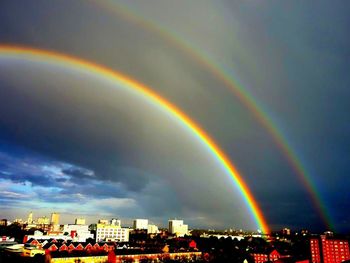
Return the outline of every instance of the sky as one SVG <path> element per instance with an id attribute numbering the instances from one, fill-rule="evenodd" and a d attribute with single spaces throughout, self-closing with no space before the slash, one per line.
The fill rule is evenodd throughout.
<path id="1" fill-rule="evenodd" d="M 342 1 L 318 1 L 317 5 L 309 1 L 214 1 L 132 1 L 97 0 L 25 1 L 0 1 L 0 45 L 19 46 L 51 51 L 72 56 L 107 67 L 148 86 L 156 93 L 175 105 L 203 129 L 229 158 L 250 190 L 270 228 L 276 230 L 286 226 L 295 229 L 305 228 L 315 231 L 332 230 L 341 232 L 350 230 L 350 216 L 347 212 L 350 198 L 350 116 L 349 33 L 349 4 Z M 74 218 L 84 216 L 90 224 L 101 218 L 119 217 L 126 225 L 134 218 L 147 218 L 155 224 L 166 226 L 168 218 L 181 218 L 192 227 L 225 229 L 229 228 L 255 230 L 259 227 L 251 213 L 239 187 L 204 143 L 168 112 L 141 96 L 103 77 L 64 63 L 27 59 L 20 56 L 4 56 L 0 51 L 0 214 L 2 218 L 26 217 L 30 210 L 34 212 L 34 217 L 48 215 L 54 211 L 60 212 L 62 223 L 72 223 Z M 284 144 L 302 169 L 302 176 L 293 167 L 290 156 L 283 151 Z M 256 114 L 241 94 L 259 110 Z M 265 116 L 269 125 L 264 124 L 258 116 Z M 280 135 L 280 145 L 271 129 Z"/>

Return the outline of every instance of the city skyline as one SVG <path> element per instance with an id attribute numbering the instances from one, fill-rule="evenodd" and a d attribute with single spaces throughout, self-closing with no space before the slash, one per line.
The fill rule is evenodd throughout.
<path id="1" fill-rule="evenodd" d="M 350 232 L 350 216 L 347 212 L 350 180 L 349 144 L 350 140 L 348 53 L 348 4 L 322 1 L 316 7 L 311 3 L 259 3 L 252 1 L 221 1 L 216 5 L 210 2 L 166 2 L 154 0 L 147 4 L 130 1 L 80 1 L 41 1 L 36 5 L 14 1 L 0 2 L 0 83 L 0 213 L 5 219 L 36 210 L 41 216 L 53 210 L 70 218 L 81 216 L 88 218 L 100 217 L 147 218 L 157 224 L 177 216 L 193 227 L 256 229 L 308 228 L 314 231 L 331 230 L 338 232 Z"/>

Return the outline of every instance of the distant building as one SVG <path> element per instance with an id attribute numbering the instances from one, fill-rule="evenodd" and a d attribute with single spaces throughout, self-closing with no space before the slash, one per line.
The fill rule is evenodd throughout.
<path id="1" fill-rule="evenodd" d="M 76 218 L 75 221 L 75 225 L 85 225 L 85 218 Z"/>
<path id="2" fill-rule="evenodd" d="M 284 235 L 288 235 L 288 237 L 291 233 L 291 230 L 288 228 L 283 228 L 282 231 L 283 236 Z"/>
<path id="3" fill-rule="evenodd" d="M 103 224 L 108 225 L 109 224 L 109 220 L 105 219 L 99 219 L 98 224 Z"/>
<path id="4" fill-rule="evenodd" d="M 330 238 L 325 235 L 321 235 L 320 238 L 310 238 L 311 262 L 314 263 L 339 263 L 350 259 L 349 242 L 345 240 Z"/>
<path id="5" fill-rule="evenodd" d="M 138 230 L 147 230 L 148 228 L 148 220 L 146 219 L 135 219 L 133 222 L 133 229 Z"/>
<path id="6" fill-rule="evenodd" d="M 255 263 L 259 263 L 272 262 L 278 260 L 281 256 L 279 252 L 275 249 L 272 249 L 272 248 L 265 251 L 256 252 L 251 254 L 254 259 L 254 261 Z"/>
<path id="7" fill-rule="evenodd" d="M 60 214 L 56 212 L 55 212 L 51 214 L 51 224 L 54 225 L 59 225 Z"/>
<path id="8" fill-rule="evenodd" d="M 129 229 L 127 228 L 123 228 L 119 226 L 115 225 L 103 224 L 97 224 L 96 231 L 96 240 L 97 242 L 104 241 L 111 241 L 128 242 L 129 240 Z"/>
<path id="9" fill-rule="evenodd" d="M 120 227 L 121 225 L 121 220 L 113 218 L 111 221 L 111 225 L 118 226 Z"/>
<path id="10" fill-rule="evenodd" d="M 147 229 L 147 233 L 150 234 L 158 234 L 159 232 L 159 230 L 157 226 L 155 225 L 149 224 Z"/>
<path id="11" fill-rule="evenodd" d="M 37 224 L 42 225 L 49 225 L 50 223 L 50 219 L 48 217 L 45 216 L 37 218 Z"/>
<path id="12" fill-rule="evenodd" d="M 183 221 L 184 220 L 179 220 L 173 219 L 175 220 L 169 220 L 169 229 L 168 229 L 170 234 L 175 234 L 175 235 L 180 237 L 188 234 L 188 225 L 185 225 Z"/>
<path id="13" fill-rule="evenodd" d="M 32 224 L 33 222 L 33 212 L 30 212 L 28 216 L 27 223 L 28 224 Z"/>
<path id="14" fill-rule="evenodd" d="M 8 224 L 8 220 L 6 219 L 1 219 L 0 222 L 0 226 L 7 226 Z"/>
<path id="15" fill-rule="evenodd" d="M 23 224 L 23 219 L 21 218 L 16 218 L 14 221 L 14 223 Z"/>

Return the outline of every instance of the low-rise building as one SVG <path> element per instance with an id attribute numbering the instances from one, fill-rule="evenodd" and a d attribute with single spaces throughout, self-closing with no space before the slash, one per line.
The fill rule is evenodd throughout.
<path id="1" fill-rule="evenodd" d="M 73 224 L 63 225 L 63 231 L 64 233 L 68 233 L 74 241 L 83 242 L 90 238 L 93 239 L 94 237 L 94 235 L 90 232 L 88 228 L 89 228 L 88 225 Z"/>

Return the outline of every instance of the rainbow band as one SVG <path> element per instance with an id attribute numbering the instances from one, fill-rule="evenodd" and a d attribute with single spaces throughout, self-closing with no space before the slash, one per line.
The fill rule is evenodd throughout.
<path id="1" fill-rule="evenodd" d="M 104 9 L 105 11 L 112 12 L 141 27 L 154 32 L 183 52 L 190 57 L 214 76 L 233 92 L 234 94 L 254 116 L 264 128 L 268 131 L 275 143 L 283 154 L 310 197 L 313 205 L 319 215 L 325 226 L 330 229 L 334 229 L 333 221 L 323 199 L 318 190 L 310 173 L 309 173 L 291 145 L 272 119 L 269 116 L 267 112 L 258 102 L 251 93 L 241 85 L 240 85 L 236 79 L 232 77 L 232 73 L 225 70 L 223 66 L 218 64 L 203 50 L 189 42 L 174 32 L 172 32 L 165 28 L 144 18 L 139 14 L 132 11 L 126 6 L 111 0 L 105 1 L 91 0 L 95 5 Z"/>
<path id="2" fill-rule="evenodd" d="M 65 66 L 69 65 L 72 67 L 87 71 L 136 92 L 162 108 L 186 127 L 201 141 L 207 146 L 210 151 L 223 166 L 232 178 L 239 189 L 245 201 L 259 228 L 265 233 L 269 233 L 269 228 L 257 203 L 249 189 L 239 173 L 230 160 L 209 135 L 184 113 L 174 105 L 153 91 L 148 87 L 120 73 L 100 65 L 78 58 L 50 51 L 36 49 L 29 47 L 25 47 L 4 45 L 0 45 L 0 57 L 17 57 L 34 61 L 48 61 Z"/>

